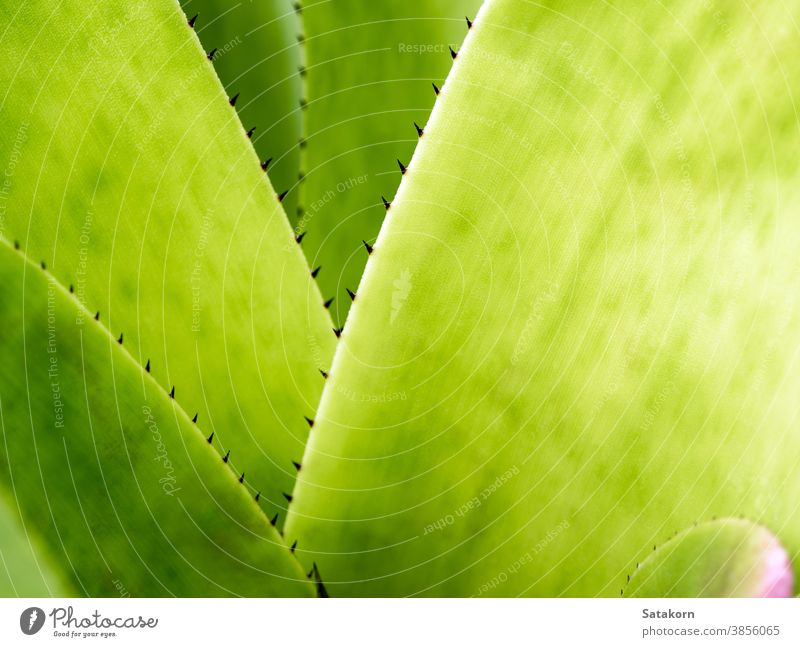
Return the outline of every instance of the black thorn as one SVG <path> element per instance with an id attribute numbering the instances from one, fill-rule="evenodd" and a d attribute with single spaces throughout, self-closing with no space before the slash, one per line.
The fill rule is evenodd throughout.
<path id="1" fill-rule="evenodd" d="M 295 235 L 295 240 L 297 244 L 300 244 L 305 236 L 307 232 L 303 231 L 305 232 L 302 232 L 296 236 Z"/>
<path id="2" fill-rule="evenodd" d="M 244 482 L 245 475 L 244 472 L 243 472 L 239 479 L 239 483 L 241 484 L 245 483 Z"/>
<path id="3" fill-rule="evenodd" d="M 328 377 L 328 373 L 321 369 L 319 369 L 320 374 L 322 375 L 324 379 L 327 379 Z"/>
<path id="4" fill-rule="evenodd" d="M 440 92 L 440 88 L 434 83 L 432 83 L 433 88 L 436 95 L 438 96 Z"/>
<path id="5" fill-rule="evenodd" d="M 296 36 L 296 40 L 301 43 L 305 40 L 305 38 L 303 34 L 297 34 Z"/>
<path id="6" fill-rule="evenodd" d="M 277 512 L 270 520 L 270 522 L 272 526 L 276 526 L 277 521 L 279 516 Z"/>
<path id="7" fill-rule="evenodd" d="M 401 174 L 404 175 L 406 172 L 406 166 L 404 166 L 402 162 L 400 162 L 399 158 L 397 161 Z"/>
<path id="8" fill-rule="evenodd" d="M 146 372 L 150 373 L 150 359 L 148 359 L 145 368 Z"/>
<path id="9" fill-rule="evenodd" d="M 315 562 L 313 562 L 312 571 L 314 578 L 318 597 L 323 598 L 328 598 L 329 596 L 327 592 L 323 582 L 317 566 Z"/>
<path id="10" fill-rule="evenodd" d="M 366 241 L 362 240 L 363 243 L 368 253 L 368 255 L 371 255 L 373 251 L 374 248 L 369 244 Z"/>
<path id="11" fill-rule="evenodd" d="M 188 24 L 189 27 L 194 28 L 194 26 L 199 14 L 195 14 L 192 18 L 189 19 Z"/>
<path id="12" fill-rule="evenodd" d="M 321 269 L 321 266 L 316 267 L 311 273 L 312 278 L 316 278 L 316 277 Z"/>
<path id="13" fill-rule="evenodd" d="M 457 56 L 457 54 L 453 49 L 452 47 L 449 47 L 450 54 L 452 59 L 455 60 Z"/>
<path id="14" fill-rule="evenodd" d="M 296 214 L 298 217 L 302 217 L 303 216 L 305 212 L 302 206 L 298 205 L 296 208 Z"/>
<path id="15" fill-rule="evenodd" d="M 337 338 L 341 338 L 340 337 L 343 331 L 343 328 L 334 328 L 333 331 Z"/>
<path id="16" fill-rule="evenodd" d="M 99 311 L 96 311 L 94 318 L 97 321 L 99 321 L 100 314 Z"/>
<path id="17" fill-rule="evenodd" d="M 224 463 L 228 463 L 230 454 L 230 450 L 228 450 L 226 454 L 222 459 Z"/>
<path id="18" fill-rule="evenodd" d="M 257 493 L 254 498 L 257 503 L 260 499 L 260 492 L 257 492 Z"/>
<path id="19" fill-rule="evenodd" d="M 292 495 L 286 493 L 282 493 L 287 502 L 291 503 L 292 499 L 293 499 Z"/>
<path id="20" fill-rule="evenodd" d="M 314 573 L 314 569 L 312 566 L 312 569 L 306 574 L 307 578 L 309 578 L 310 579 Z"/>
<path id="21" fill-rule="evenodd" d="M 46 269 L 46 265 L 44 261 L 41 261 L 40 264 L 42 270 L 44 270 Z"/>
<path id="22" fill-rule="evenodd" d="M 630 574 L 628 574 L 627 577 L 627 583 L 629 583 L 631 578 Z"/>
<path id="23" fill-rule="evenodd" d="M 123 333 L 121 333 L 117 341 L 118 341 L 119 344 L 122 344 L 123 342 Z"/>
<path id="24" fill-rule="evenodd" d="M 269 158 L 262 162 L 261 164 L 261 168 L 263 171 L 267 171 L 271 162 L 273 158 Z"/>
<path id="25" fill-rule="evenodd" d="M 309 418 L 306 416 L 304 416 L 304 418 L 308 424 L 309 427 L 312 427 L 314 423 L 314 420 Z"/>
<path id="26" fill-rule="evenodd" d="M 466 22 L 469 30 L 472 26 L 472 21 L 467 17 L 465 15 Z"/>
<path id="27" fill-rule="evenodd" d="M 69 287 L 69 291 L 71 294 L 74 293 L 74 288 L 73 284 L 70 284 Z"/>
<path id="28" fill-rule="evenodd" d="M 14 243 L 14 248 L 15 250 L 19 250 L 20 248 L 20 244 L 18 240 L 15 240 Z"/>
<path id="29" fill-rule="evenodd" d="M 324 304 L 323 304 L 326 309 L 329 309 L 331 305 L 334 300 L 334 298 L 332 297 L 324 302 Z"/>
<path id="30" fill-rule="evenodd" d="M 238 99 L 240 95 L 240 93 L 238 93 L 229 99 L 229 103 L 231 106 L 235 106 Z"/>
<path id="31" fill-rule="evenodd" d="M 292 5 L 295 12 L 299 13 L 302 11 L 302 7 L 300 3 L 301 2 L 294 2 L 293 5 Z"/>
<path id="32" fill-rule="evenodd" d="M 290 548 L 290 552 L 293 553 L 294 553 L 297 546 L 297 540 L 295 540 L 291 546 Z"/>
<path id="33" fill-rule="evenodd" d="M 170 392 L 170 398 L 174 399 L 175 391 L 175 386 L 173 385 Z"/>
<path id="34" fill-rule="evenodd" d="M 355 293 L 348 288 L 346 288 L 346 290 L 351 299 L 351 301 L 354 301 L 356 297 L 356 293 Z"/>
<path id="35" fill-rule="evenodd" d="M 248 130 L 246 134 L 248 138 L 252 138 L 252 136 L 255 130 L 256 130 L 256 126 L 254 126 Z"/>
<path id="36" fill-rule="evenodd" d="M 192 419 L 192 422 L 196 424 L 197 422 L 198 417 L 198 413 L 195 413 Z"/>
<path id="37" fill-rule="evenodd" d="M 292 461 L 292 463 L 296 470 L 299 471 L 301 468 L 301 464 L 295 461 Z"/>
<path id="38" fill-rule="evenodd" d="M 300 76 L 302 77 L 306 76 L 307 72 L 306 68 L 303 66 L 298 66 L 298 71 Z"/>
<path id="39" fill-rule="evenodd" d="M 385 208 L 387 210 L 391 207 L 391 203 L 387 201 L 385 197 L 383 196 L 381 196 L 382 201 Z"/>
<path id="40" fill-rule="evenodd" d="M 277 195 L 279 203 L 280 202 L 283 202 L 284 198 L 285 198 L 289 191 L 288 189 Z"/>
<path id="41" fill-rule="evenodd" d="M 423 130 L 415 121 L 414 124 L 419 138 L 420 137 L 422 136 L 424 131 Z"/>
<path id="42" fill-rule="evenodd" d="M 299 107 L 303 110 L 305 110 L 307 106 L 307 103 L 306 99 L 301 97 L 299 100 Z"/>
<path id="43" fill-rule="evenodd" d="M 300 138 L 298 141 L 298 146 L 302 149 L 306 147 L 307 143 L 305 139 L 304 138 Z"/>
<path id="44" fill-rule="evenodd" d="M 298 173 L 298 180 L 299 182 L 303 182 L 305 177 L 305 174 L 301 169 Z"/>
<path id="45" fill-rule="evenodd" d="M 207 55 L 207 57 L 209 61 L 213 61 L 214 59 L 214 57 L 217 51 L 217 48 L 213 48 Z"/>

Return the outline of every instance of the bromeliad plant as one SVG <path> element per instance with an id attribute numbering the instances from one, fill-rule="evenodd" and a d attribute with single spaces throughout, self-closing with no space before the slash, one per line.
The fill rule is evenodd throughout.
<path id="1" fill-rule="evenodd" d="M 6 595 L 292 595 L 791 595 L 799 541 L 800 404 L 796 154 L 800 134 L 793 84 L 799 64 L 795 8 L 779 3 L 630 3 L 623 5 L 487 0 L 477 14 L 477 1 L 262 3 L 229 8 L 212 0 L 146 0 L 126 4 L 28 1 L 0 6 L 0 151 L 0 276 L 0 592 Z"/>

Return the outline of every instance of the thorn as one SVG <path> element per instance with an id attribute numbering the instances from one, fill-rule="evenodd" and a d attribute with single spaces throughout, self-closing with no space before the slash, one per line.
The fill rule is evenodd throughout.
<path id="1" fill-rule="evenodd" d="M 277 196 L 279 202 L 283 202 L 284 198 L 285 198 L 289 191 L 288 189 L 284 191 Z"/>
<path id="2" fill-rule="evenodd" d="M 256 130 L 256 126 L 254 126 L 248 130 L 246 134 L 248 138 L 252 138 L 252 136 L 255 130 Z"/>
<path id="3" fill-rule="evenodd" d="M 306 577 L 310 579 L 314 573 L 314 569 L 312 566 L 312 568 L 306 575 Z"/>
<path id="4" fill-rule="evenodd" d="M 122 344 L 123 342 L 123 333 L 121 333 L 120 336 L 117 341 L 118 341 L 119 344 Z"/>
<path id="5" fill-rule="evenodd" d="M 194 28 L 196 20 L 197 20 L 199 14 L 195 14 L 192 18 L 189 19 L 188 24 L 189 28 Z"/>
<path id="6" fill-rule="evenodd" d="M 438 96 L 440 92 L 440 88 L 434 83 L 432 83 L 433 88 L 436 95 Z"/>
<path id="7" fill-rule="evenodd" d="M 305 236 L 307 232 L 303 231 L 305 232 L 302 232 L 296 236 L 295 235 L 295 240 L 297 244 L 300 244 Z"/>
<path id="8" fill-rule="evenodd" d="M 257 503 L 260 499 L 260 492 L 257 492 L 257 493 L 254 498 L 254 499 Z"/>
<path id="9" fill-rule="evenodd" d="M 290 552 L 293 553 L 294 553 L 297 546 L 297 540 L 295 540 L 291 546 L 290 548 Z"/>
<path id="10" fill-rule="evenodd" d="M 207 442 L 211 445 L 214 437 L 214 433 L 213 431 L 209 437 L 208 436 Z"/>
<path id="11" fill-rule="evenodd" d="M 307 143 L 305 139 L 304 138 L 300 138 L 298 141 L 298 144 L 299 148 L 303 149 L 306 148 Z"/>
<path id="12" fill-rule="evenodd" d="M 20 249 L 20 245 L 18 240 L 15 240 L 14 243 L 14 248 L 15 250 L 19 250 Z"/>
<path id="13" fill-rule="evenodd" d="M 46 265 L 44 261 L 41 261 L 40 264 L 42 270 L 46 270 Z"/>
<path id="14" fill-rule="evenodd" d="M 240 93 L 238 93 L 229 99 L 229 103 L 231 106 L 235 106 L 238 99 L 240 95 Z"/>
<path id="15" fill-rule="evenodd" d="M 631 583 L 630 582 L 631 577 L 629 573 L 627 576 L 627 583 Z"/>
<path id="16" fill-rule="evenodd" d="M 286 493 L 282 493 L 287 502 L 291 503 L 292 499 L 293 499 L 292 495 Z"/>
<path id="17" fill-rule="evenodd" d="M 230 454 L 230 450 L 228 450 L 226 454 L 222 459 L 224 463 L 228 463 Z"/>
<path id="18" fill-rule="evenodd" d="M 385 208 L 385 210 L 387 210 L 391 207 L 391 203 L 387 201 L 385 197 L 383 196 L 381 196 L 382 201 Z"/>
<path id="19" fill-rule="evenodd" d="M 294 11 L 298 13 L 301 13 L 302 9 L 300 2 L 294 2 L 292 6 L 293 6 Z"/>
<path id="20" fill-rule="evenodd" d="M 150 359 L 148 359 L 145 368 L 146 372 L 150 373 Z"/>
<path id="21" fill-rule="evenodd" d="M 328 373 L 321 369 L 318 369 L 323 378 L 326 379 L 328 378 Z"/>
<path id="22" fill-rule="evenodd" d="M 316 277 L 321 269 L 321 266 L 316 267 L 311 273 L 312 278 L 316 278 Z"/>
<path id="23" fill-rule="evenodd" d="M 296 470 L 299 471 L 301 468 L 301 464 L 295 461 L 292 461 L 292 463 Z"/>
<path id="24" fill-rule="evenodd" d="M 296 36 L 296 40 L 300 43 L 302 43 L 305 39 L 304 35 L 302 34 L 297 34 Z"/>
<path id="25" fill-rule="evenodd" d="M 170 398 L 174 399 L 175 391 L 175 386 L 173 385 L 170 392 Z"/>
<path id="26" fill-rule="evenodd" d="M 242 484 L 244 483 L 245 473 L 243 472 L 239 479 L 239 483 Z"/>
<path id="27" fill-rule="evenodd" d="M 307 71 L 305 67 L 303 66 L 298 66 L 298 72 L 301 77 L 305 77 L 307 73 Z"/>
<path id="28" fill-rule="evenodd" d="M 472 21 L 467 17 L 465 15 L 466 22 L 469 30 L 472 26 Z"/>
<path id="29" fill-rule="evenodd" d="M 69 287 L 69 291 L 71 294 L 74 293 L 74 288 L 73 284 L 70 284 Z"/>
<path id="30" fill-rule="evenodd" d="M 99 311 L 96 311 L 94 318 L 97 321 L 99 321 L 100 314 Z"/>
<path id="31" fill-rule="evenodd" d="M 419 138 L 420 137 L 423 135 L 424 131 L 416 122 L 415 123 L 414 121 L 414 125 L 416 129 Z"/>
<path id="32" fill-rule="evenodd" d="M 331 305 L 334 300 L 334 297 L 332 297 L 324 302 L 324 304 L 323 304 L 326 309 L 329 309 Z"/>
<path id="33" fill-rule="evenodd" d="M 620 589 L 620 595 L 622 598 L 623 594 L 623 589 Z"/>
<path id="34" fill-rule="evenodd" d="M 309 427 L 313 427 L 314 421 L 315 420 L 311 419 L 306 416 L 304 416 L 304 418 L 308 424 Z"/>
<path id="35" fill-rule="evenodd" d="M 653 548 L 654 551 L 656 551 L 656 545 L 654 545 Z"/>
<path id="36" fill-rule="evenodd" d="M 208 60 L 213 62 L 215 54 L 216 54 L 217 50 L 217 48 L 215 48 L 211 50 L 207 55 Z"/>
<path id="37" fill-rule="evenodd" d="M 296 208 L 296 214 L 298 218 L 302 218 L 305 212 L 302 206 L 299 204 Z"/>
<path id="38" fill-rule="evenodd" d="M 198 413 L 195 413 L 192 419 L 192 422 L 196 424 L 197 423 Z"/>
<path id="39" fill-rule="evenodd" d="M 279 516 L 277 512 L 270 520 L 270 522 L 273 527 L 276 526 L 277 521 Z"/>
<path id="40" fill-rule="evenodd" d="M 452 59 L 455 60 L 457 56 L 457 54 L 453 49 L 452 47 L 449 47 L 450 54 Z"/>
<path id="41" fill-rule="evenodd" d="M 269 166 L 272 161 L 273 158 L 269 158 L 260 164 L 261 168 L 261 169 L 266 172 L 268 170 Z"/>
<path id="42" fill-rule="evenodd" d="M 315 561 L 314 563 L 313 561 L 312 572 L 316 584 L 317 594 L 320 598 L 328 598 L 329 596 L 326 590 L 317 566 Z"/>
<path id="43" fill-rule="evenodd" d="M 354 301 L 356 297 L 356 293 L 355 293 L 348 288 L 346 288 L 346 290 L 351 299 L 351 301 Z"/>
<path id="44" fill-rule="evenodd" d="M 343 328 L 333 328 L 333 331 L 337 338 L 341 338 L 340 337 L 343 331 Z"/>
<path id="45" fill-rule="evenodd" d="M 301 97 L 299 100 L 299 107 L 303 110 L 305 110 L 307 106 L 307 103 L 306 99 Z"/>
<path id="46" fill-rule="evenodd" d="M 405 167 L 399 159 L 397 161 L 401 174 L 404 175 L 406 172 L 406 165 Z"/>
<path id="47" fill-rule="evenodd" d="M 368 255 L 371 255 L 373 251 L 374 248 L 369 244 L 366 241 L 362 240 L 363 243 L 367 251 Z"/>

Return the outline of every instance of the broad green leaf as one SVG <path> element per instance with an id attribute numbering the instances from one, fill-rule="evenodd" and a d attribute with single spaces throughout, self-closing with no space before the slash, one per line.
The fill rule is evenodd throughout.
<path id="1" fill-rule="evenodd" d="M 5 500 L 7 493 L 0 488 L 0 597 L 37 597 L 54 596 L 63 597 L 71 592 L 68 586 L 59 579 L 58 570 L 46 556 L 42 547 L 32 533 L 28 532 L 24 522 L 21 518 L 15 505 Z"/>
<path id="2" fill-rule="evenodd" d="M 627 574 L 672 532 L 711 518 L 744 516 L 772 531 L 794 561 L 800 550 L 800 438 L 798 434 L 800 323 L 797 306 L 798 263 L 797 104 L 792 81 L 800 72 L 797 10 L 775 3 L 593 3 L 489 0 L 479 13 L 449 76 L 375 245 L 333 362 L 306 453 L 286 528 L 287 541 L 299 540 L 301 559 L 315 560 L 331 595 L 619 595 Z"/>
<path id="3" fill-rule="evenodd" d="M 793 576 L 786 552 L 772 533 L 762 527 L 743 519 L 724 519 L 698 524 L 678 534 L 659 547 L 637 567 L 623 595 L 634 597 L 788 597 L 792 596 Z"/>
<path id="4" fill-rule="evenodd" d="M 231 3 L 223 0 L 185 0 L 182 4 L 185 14 L 191 18 L 197 15 L 194 27 L 207 52 L 213 52 L 214 67 L 230 97 L 238 96 L 234 104 L 245 128 L 257 127 L 252 136 L 253 144 L 262 162 L 269 160 L 268 170 L 272 183 L 278 192 L 289 190 L 282 203 L 288 215 L 296 212 L 299 162 L 299 141 L 301 137 L 302 120 L 299 102 L 301 95 L 300 63 L 299 20 L 290 0 L 266 0 Z"/>
<path id="5" fill-rule="evenodd" d="M 17 501 L 26 525 L 37 532 L 78 594 L 91 596 L 113 596 L 125 593 L 134 596 L 310 595 L 313 590 L 285 543 L 246 489 L 177 404 L 116 340 L 55 279 L 3 243 L 0 247 L 0 327 L 21 334 L 0 336 L 0 409 L 3 441 L 0 445 L 0 486 Z"/>
<path id="6" fill-rule="evenodd" d="M 0 69 L 0 167 L 5 170 L 0 198 L 3 238 L 19 241 L 22 251 L 35 262 L 42 261 L 60 284 L 73 287 L 77 299 L 104 324 L 142 366 L 147 366 L 166 393 L 174 387 L 176 400 L 214 440 L 219 452 L 232 451 L 231 464 L 244 473 L 270 516 L 286 509 L 282 492 L 290 492 L 308 429 L 302 415 L 313 415 L 323 383 L 317 369 L 328 365 L 335 340 L 320 296 L 280 206 L 239 121 L 198 40 L 176 3 L 160 0 L 123 4 L 69 0 L 56 4 L 39 0 L 0 7 L 0 56 L 11 63 Z"/>
<path id="7" fill-rule="evenodd" d="M 431 83 L 441 84 L 452 64 L 449 47 L 458 48 L 468 28 L 464 16 L 473 16 L 481 0 L 428 0 L 424 2 L 352 0 L 305 1 L 302 11 L 307 74 L 306 145 L 301 163 L 305 179 L 301 187 L 301 205 L 296 228 L 298 232 L 308 231 L 303 244 L 311 267 L 323 267 L 317 278 L 325 298 L 336 298 L 331 309 L 335 320 L 341 326 L 351 304 L 346 289 L 355 290 L 367 261 L 362 240 L 373 242 L 385 214 L 381 196 L 391 201 L 401 177 L 396 159 L 407 163 L 418 140 L 414 122 L 423 128 L 436 98 Z"/>

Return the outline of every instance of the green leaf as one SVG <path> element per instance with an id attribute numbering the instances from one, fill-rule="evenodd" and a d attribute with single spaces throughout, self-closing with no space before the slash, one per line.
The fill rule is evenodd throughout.
<path id="1" fill-rule="evenodd" d="M 0 56 L 15 63 L 0 69 L 0 168 L 5 169 L 1 198 L 3 238 L 17 240 L 30 260 L 43 262 L 62 286 L 72 285 L 77 299 L 98 317 L 143 367 L 150 363 L 151 372 L 166 393 L 175 387 L 175 399 L 215 441 L 221 452 L 232 450 L 231 464 L 262 492 L 262 504 L 270 516 L 285 511 L 284 491 L 290 493 L 308 429 L 302 417 L 315 411 L 323 382 L 317 370 L 328 366 L 335 340 L 319 294 L 279 204 L 240 123 L 195 34 L 175 3 L 152 0 L 124 5 L 36 1 L 0 8 Z"/>
<path id="2" fill-rule="evenodd" d="M 90 596 L 138 596 L 311 595 L 313 590 L 289 550 L 248 491 L 177 404 L 115 339 L 50 275 L 4 244 L 0 244 L 0 327 L 21 334 L 0 336 L 2 441 L 0 445 L 0 485 L 15 497 L 25 522 L 47 545 L 75 592 Z"/>
<path id="3" fill-rule="evenodd" d="M 5 492 L 0 491 L 0 559 L 0 597 L 42 597 L 51 596 L 62 597 L 70 593 L 70 589 L 60 580 L 58 572 L 35 537 L 28 531 L 18 512 L 16 505 L 6 501 Z"/>
<path id="4" fill-rule="evenodd" d="M 706 522 L 681 532 L 656 549 L 633 573 L 629 586 L 625 588 L 624 595 L 632 597 L 788 597 L 792 596 L 793 576 L 787 554 L 774 535 L 764 528 L 746 520 L 736 519 L 726 519 Z"/>
<path id="5" fill-rule="evenodd" d="M 346 289 L 355 290 L 367 261 L 362 240 L 373 242 L 385 214 L 381 196 L 391 201 L 401 177 L 396 159 L 408 162 L 418 138 L 414 122 L 423 128 L 436 98 L 431 83 L 441 84 L 452 62 L 448 47 L 458 48 L 467 30 L 465 15 L 473 16 L 481 0 L 448 0 L 360 2 L 333 0 L 304 3 L 302 14 L 307 73 L 306 146 L 301 164 L 306 177 L 301 188 L 302 212 L 298 214 L 297 230 L 309 232 L 303 243 L 311 266 L 323 266 L 317 280 L 325 298 L 336 298 L 331 310 L 338 324 L 344 322 L 351 302 Z"/>
<path id="6" fill-rule="evenodd" d="M 774 2 L 746 6 L 649 2 L 626 6 L 488 0 L 476 20 L 445 84 L 377 240 L 334 358 L 292 503 L 285 536 L 305 548 L 302 558 L 315 561 L 331 595 L 618 595 L 627 575 L 663 538 L 704 518 L 743 515 L 773 531 L 793 559 L 800 550 L 798 413 L 800 329 L 796 294 L 800 276 L 797 252 L 797 98 L 789 80 L 800 72 L 799 44 L 789 27 L 797 17 Z"/>
<path id="7" fill-rule="evenodd" d="M 230 98 L 237 96 L 235 107 L 245 128 L 256 127 L 252 142 L 262 162 L 271 159 L 268 168 L 271 181 L 278 192 L 289 191 L 282 203 L 287 214 L 294 215 L 297 203 L 299 159 L 299 142 L 302 130 L 302 118 L 299 102 L 301 96 L 300 47 L 296 37 L 299 31 L 299 20 L 289 0 L 250 1 L 232 4 L 223 0 L 187 0 L 181 4 L 187 17 L 197 16 L 194 27 L 207 52 L 214 52 L 214 67 Z"/>

